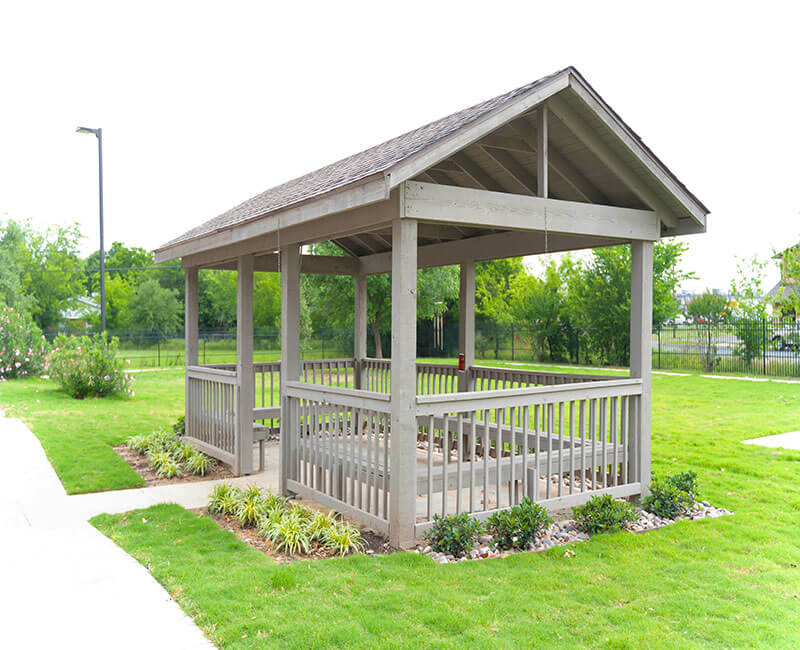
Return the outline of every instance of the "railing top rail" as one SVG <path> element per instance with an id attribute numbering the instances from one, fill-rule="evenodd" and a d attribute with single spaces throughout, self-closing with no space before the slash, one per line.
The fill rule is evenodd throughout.
<path id="1" fill-rule="evenodd" d="M 286 386 L 286 396 L 291 397 L 309 399 L 319 401 L 325 401 L 335 404 L 384 412 L 388 412 L 390 404 L 390 395 L 361 390 L 294 381 L 287 381 Z"/>
<path id="2" fill-rule="evenodd" d="M 186 376 L 191 378 L 218 381 L 225 383 L 236 383 L 237 373 L 232 371 L 202 366 L 189 366 L 186 370 Z"/>
<path id="3" fill-rule="evenodd" d="M 611 376 L 605 375 L 597 375 L 577 373 L 564 373 L 542 370 L 534 370 L 522 368 L 495 367 L 493 366 L 474 365 L 470 367 L 474 371 L 499 371 L 523 375 L 555 377 L 565 377 L 585 379 L 591 381 L 606 381 Z"/>
<path id="4" fill-rule="evenodd" d="M 303 364 L 308 363 L 338 363 L 347 362 L 351 363 L 355 361 L 355 357 L 342 357 L 340 358 L 311 359 L 306 359 L 302 361 Z"/>
<path id="5" fill-rule="evenodd" d="M 453 412 L 479 411 L 485 409 L 522 406 L 626 395 L 639 395 L 642 391 L 642 381 L 639 377 L 601 381 L 580 382 L 550 386 L 543 386 L 487 391 L 478 391 L 417 396 L 417 415 L 440 415 Z"/>

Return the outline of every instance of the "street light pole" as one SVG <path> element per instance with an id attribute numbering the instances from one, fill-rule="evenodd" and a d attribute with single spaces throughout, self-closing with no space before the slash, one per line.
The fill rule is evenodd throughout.
<path id="1" fill-rule="evenodd" d="M 104 240 L 103 188 L 103 173 L 102 150 L 102 128 L 93 129 L 85 127 L 78 127 L 75 132 L 84 133 L 92 133 L 96 135 L 98 142 L 99 187 L 99 226 L 100 248 L 100 302 L 101 324 L 101 331 L 105 333 L 106 327 L 105 282 Z"/>

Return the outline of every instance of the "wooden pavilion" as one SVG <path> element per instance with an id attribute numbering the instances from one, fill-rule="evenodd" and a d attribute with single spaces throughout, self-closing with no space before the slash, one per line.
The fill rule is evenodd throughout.
<path id="1" fill-rule="evenodd" d="M 205 452 L 231 464 L 238 475 L 253 472 L 253 449 L 271 430 L 280 432 L 280 491 L 312 498 L 387 535 L 396 547 L 419 538 L 436 514 L 467 512 L 483 518 L 528 496 L 552 509 L 579 504 L 598 492 L 627 498 L 646 493 L 650 472 L 651 350 L 653 244 L 661 237 L 705 232 L 707 210 L 572 67 L 424 126 L 263 193 L 172 240 L 156 251 L 156 262 L 180 258 L 186 271 L 186 436 Z M 524 371 L 476 366 L 474 355 L 475 263 L 479 261 L 620 244 L 632 246 L 630 376 L 621 378 Z M 355 344 L 352 358 L 301 362 L 299 333 L 300 273 L 347 274 L 355 281 Z M 458 366 L 416 363 L 416 269 L 458 264 L 461 272 L 459 342 L 462 362 Z M 237 364 L 229 366 L 198 366 L 198 269 L 238 270 Z M 282 292 L 281 362 L 253 363 L 253 271 L 280 271 Z M 392 273 L 392 360 L 367 358 L 367 275 Z M 347 254 L 343 257 L 303 255 L 303 245 L 330 240 Z"/>

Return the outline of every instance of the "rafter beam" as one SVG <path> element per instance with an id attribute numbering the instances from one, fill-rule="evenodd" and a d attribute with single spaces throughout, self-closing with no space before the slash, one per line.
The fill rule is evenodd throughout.
<path id="1" fill-rule="evenodd" d="M 522 164 L 517 161 L 509 151 L 502 149 L 493 149 L 489 147 L 484 147 L 484 151 L 491 157 L 511 176 L 520 184 L 525 192 L 535 196 L 537 193 L 537 183 L 536 178 L 529 173 Z"/>
<path id="2" fill-rule="evenodd" d="M 651 211 L 600 205 L 449 186 L 434 185 L 411 181 L 405 183 L 403 208 L 405 217 L 454 225 L 505 230 L 544 231 L 578 235 L 619 238 L 626 240 L 657 240 L 660 235 L 660 225 L 656 214 Z"/>
<path id="3" fill-rule="evenodd" d="M 452 158 L 464 172 L 468 175 L 480 186 L 486 190 L 500 192 L 506 191 L 499 183 L 473 161 L 464 151 L 453 154 Z"/>
<path id="4" fill-rule="evenodd" d="M 535 149 L 526 143 L 524 139 L 520 137 L 515 137 L 496 134 L 491 134 L 478 142 L 479 145 L 485 148 L 488 147 L 509 151 L 531 154 L 535 154 Z"/>
<path id="5" fill-rule="evenodd" d="M 587 125 L 579 115 L 560 98 L 554 96 L 549 103 L 555 114 L 592 153 L 596 156 L 644 203 L 657 213 L 662 222 L 669 227 L 675 227 L 679 221 L 673 211 L 643 181 L 629 166 L 620 160 L 618 155 L 611 151 L 608 145 L 600 138 L 596 132 Z"/>

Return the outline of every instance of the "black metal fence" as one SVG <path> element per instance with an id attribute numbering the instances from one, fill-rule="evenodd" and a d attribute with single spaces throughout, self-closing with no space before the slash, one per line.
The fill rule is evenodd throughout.
<path id="1" fill-rule="evenodd" d="M 663 326 L 653 329 L 653 368 L 657 369 L 788 377 L 800 377 L 800 319 L 740 319 L 716 323 L 699 323 Z M 581 333 L 576 331 L 562 333 L 552 347 L 545 341 L 534 340 L 525 324 L 479 321 L 476 325 L 476 357 L 481 360 L 602 365 L 604 360 L 594 356 Z M 183 366 L 184 361 L 184 332 L 162 333 L 139 331 L 111 331 L 119 339 L 119 354 L 135 368 Z M 418 356 L 423 357 L 456 359 L 458 352 L 458 322 L 419 321 L 417 325 Z M 309 360 L 353 356 L 353 333 L 351 329 L 322 328 L 301 337 L 301 355 Z M 236 331 L 230 330 L 201 330 L 199 338 L 199 361 L 203 364 L 236 362 Z M 280 332 L 276 329 L 257 329 L 254 334 L 254 360 L 271 361 L 280 359 Z M 380 339 L 384 357 L 391 356 L 391 337 L 385 333 Z M 375 338 L 368 332 L 367 343 L 368 356 L 376 356 Z"/>
<path id="2" fill-rule="evenodd" d="M 657 369 L 691 370 L 712 373 L 740 373 L 750 375 L 800 377 L 800 320 L 783 318 L 746 319 L 742 318 L 713 323 L 699 323 L 662 326 L 653 331 L 653 367 Z"/>

